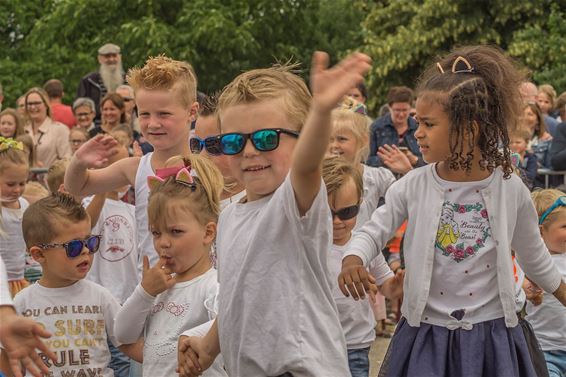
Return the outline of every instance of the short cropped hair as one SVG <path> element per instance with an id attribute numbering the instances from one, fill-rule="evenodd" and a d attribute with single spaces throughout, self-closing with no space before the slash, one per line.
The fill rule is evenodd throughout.
<path id="1" fill-rule="evenodd" d="M 93 100 L 89 98 L 85 97 L 78 97 L 73 103 L 72 107 L 73 113 L 75 113 L 77 108 L 84 106 L 86 106 L 90 108 L 92 112 L 96 112 L 95 104 Z"/>
<path id="2" fill-rule="evenodd" d="M 64 89 L 63 84 L 60 80 L 54 79 L 50 79 L 52 80 L 48 80 L 44 85 L 43 88 L 46 92 L 47 93 L 49 98 L 62 98 Z"/>
<path id="3" fill-rule="evenodd" d="M 39 200 L 28 207 L 24 213 L 22 221 L 22 229 L 25 242 L 28 249 L 43 243 L 50 243 L 57 237 L 62 230 L 61 225 L 66 225 L 70 223 L 76 223 L 88 219 L 89 217 L 84 207 L 79 203 L 70 195 L 56 192 L 45 198 Z"/>
<path id="4" fill-rule="evenodd" d="M 388 93 L 387 98 L 388 105 L 390 106 L 394 103 L 407 103 L 412 104 L 414 99 L 414 94 L 413 90 L 405 86 L 394 86 L 396 87 L 391 87 Z"/>
<path id="5" fill-rule="evenodd" d="M 297 66 L 293 65 L 281 65 L 268 68 L 256 69 L 242 73 L 226 86 L 220 96 L 217 109 L 220 123 L 222 122 L 222 113 L 228 108 L 236 105 L 256 103 L 269 100 L 280 99 L 283 101 L 283 109 L 289 121 L 298 131 L 302 128 L 306 120 L 309 111 L 311 100 L 311 95 L 304 81 L 297 75 L 291 71 Z"/>
<path id="6" fill-rule="evenodd" d="M 64 182 L 64 178 L 66 170 L 69 165 L 70 161 L 69 159 L 58 159 L 50 166 L 48 170 L 46 179 L 48 187 L 51 193 L 58 192 L 59 188 Z"/>
<path id="7" fill-rule="evenodd" d="M 142 68 L 134 68 L 129 70 L 127 77 L 128 84 L 131 85 L 136 93 L 141 89 L 152 90 L 176 90 L 179 98 L 184 106 L 189 106 L 196 101 L 197 81 L 196 75 L 193 68 L 189 63 L 175 60 L 162 55 L 155 57 L 150 57 Z"/>

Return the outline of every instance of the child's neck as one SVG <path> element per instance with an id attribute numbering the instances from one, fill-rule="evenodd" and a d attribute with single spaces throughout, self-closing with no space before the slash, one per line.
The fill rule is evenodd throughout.
<path id="1" fill-rule="evenodd" d="M 21 207 L 19 201 L 19 197 L 18 200 L 13 201 L 9 202 L 1 202 L 2 207 L 10 209 L 20 209 Z"/>
<path id="2" fill-rule="evenodd" d="M 192 266 L 184 272 L 176 274 L 175 278 L 177 282 L 183 282 L 190 281 L 202 275 L 208 271 L 212 268 L 212 264 L 210 258 L 210 253 L 208 252 L 203 254 L 199 260 Z"/>
<path id="3" fill-rule="evenodd" d="M 170 148 L 165 150 L 155 150 L 151 157 L 151 164 L 154 171 L 157 169 L 163 168 L 165 166 L 165 162 L 170 158 L 174 156 L 180 155 L 185 156 L 191 153 L 188 145 L 188 141 L 185 143 L 181 143 Z"/>
<path id="4" fill-rule="evenodd" d="M 39 279 L 38 283 L 42 286 L 46 288 L 62 288 L 70 286 L 76 283 L 79 280 L 73 280 L 61 279 L 53 277 L 51 277 L 44 269 L 43 276 Z"/>
<path id="5" fill-rule="evenodd" d="M 238 183 L 234 187 L 227 190 L 226 189 L 222 191 L 220 199 L 223 200 L 227 199 L 242 192 L 244 190 L 244 186 Z"/>
<path id="6" fill-rule="evenodd" d="M 470 171 L 460 170 L 454 170 L 449 168 L 447 161 L 443 161 L 436 164 L 436 171 L 439 177 L 444 180 L 448 181 L 459 182 L 467 182 L 480 181 L 489 177 L 491 174 L 488 169 L 483 170 L 478 166 L 472 162 L 472 167 Z"/>

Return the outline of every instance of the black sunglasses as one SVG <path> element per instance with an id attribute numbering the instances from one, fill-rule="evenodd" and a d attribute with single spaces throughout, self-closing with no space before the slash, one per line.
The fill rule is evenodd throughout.
<path id="1" fill-rule="evenodd" d="M 332 218 L 337 217 L 341 220 L 348 220 L 353 218 L 357 216 L 359 212 L 360 206 L 361 205 L 353 205 L 355 206 L 351 206 L 339 209 L 340 210 L 335 211 L 331 209 Z"/>
<path id="2" fill-rule="evenodd" d="M 241 152 L 245 147 L 247 140 L 250 139 L 256 150 L 265 152 L 274 150 L 278 147 L 281 133 L 295 137 L 299 137 L 299 132 L 280 128 L 270 129 L 262 129 L 249 133 L 228 133 L 219 135 L 220 143 L 220 147 L 223 154 L 228 155 L 235 155 Z"/>
<path id="3" fill-rule="evenodd" d="M 100 244 L 101 235 L 92 235 L 84 239 L 75 239 L 65 243 L 61 243 L 43 244 L 38 245 L 41 249 L 45 249 L 58 248 L 63 247 L 65 250 L 68 258 L 75 258 L 82 254 L 82 249 L 86 246 L 90 253 L 92 254 L 98 251 Z"/>
<path id="4" fill-rule="evenodd" d="M 189 146 L 192 153 L 197 154 L 201 152 L 204 148 L 210 155 L 221 155 L 222 153 L 220 146 L 220 139 L 219 135 L 214 135 L 216 136 L 211 136 L 204 139 L 204 140 L 198 137 L 194 136 L 189 140 Z"/>

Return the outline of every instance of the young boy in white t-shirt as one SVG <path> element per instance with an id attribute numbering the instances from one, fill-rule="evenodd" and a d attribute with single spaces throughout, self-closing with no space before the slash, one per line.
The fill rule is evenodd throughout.
<path id="1" fill-rule="evenodd" d="M 43 325 L 45 329 L 52 333 L 52 337 L 44 342 L 58 356 L 56 361 L 50 360 L 40 353 L 40 355 L 52 376 L 75 375 L 92 375 L 110 377 L 114 374 L 108 367 L 110 360 L 107 337 L 123 352 L 132 357 L 136 355 L 134 347 L 122 346 L 115 341 L 113 328 L 114 318 L 120 307 L 118 303 L 108 290 L 92 282 L 84 280 L 92 264 L 93 254 L 98 250 L 100 242 L 99 236 L 91 234 L 90 219 L 84 208 L 69 195 L 56 193 L 29 206 L 23 216 L 22 225 L 26 246 L 33 258 L 41 264 L 44 274 L 37 283 L 21 291 L 14 299 L 14 306 L 18 314 L 30 318 Z"/>
<path id="2" fill-rule="evenodd" d="M 332 286 L 327 269 L 327 254 L 332 242 L 332 227 L 324 183 L 321 178 L 321 165 L 330 137 L 330 112 L 351 87 L 360 82 L 370 66 L 368 57 L 362 54 L 353 54 L 335 67 L 327 70 L 328 58 L 324 53 L 315 53 L 311 73 L 312 99 L 304 82 L 285 67 L 254 70 L 242 74 L 226 87 L 219 100 L 218 113 L 223 133 L 220 137 L 222 152 L 228 156 L 232 176 L 245 185 L 246 198 L 225 208 L 220 215 L 217 240 L 219 291 L 219 314 L 205 338 L 191 337 L 180 339 L 179 371 L 181 376 L 198 374 L 209 367 L 221 348 L 228 376 L 316 375 L 329 377 L 349 375 L 345 343 L 332 295 Z"/>

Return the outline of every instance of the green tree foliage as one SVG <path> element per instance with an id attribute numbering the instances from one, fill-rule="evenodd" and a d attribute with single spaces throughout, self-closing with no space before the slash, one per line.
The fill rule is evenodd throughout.
<path id="1" fill-rule="evenodd" d="M 112 42 L 121 46 L 125 68 L 142 65 L 148 57 L 163 53 L 174 58 L 188 61 L 194 66 L 199 78 L 199 88 L 207 92 L 222 89 L 231 79 L 244 70 L 271 65 L 275 62 L 299 61 L 307 68 L 313 50 L 322 48 L 336 56 L 339 51 L 332 46 L 339 46 L 340 51 L 350 48 L 350 42 L 355 39 L 359 46 L 362 40 L 359 26 L 365 15 L 348 0 L 154 0 L 48 0 L 40 1 L 14 0 L 0 4 L 0 45 L 6 54 L 0 55 L 0 79 L 5 88 L 9 104 L 13 105 L 17 97 L 33 86 L 40 86 L 49 78 L 60 78 L 66 86 L 66 101 L 73 99 L 80 77 L 97 68 L 96 51 L 103 43 Z M 353 22 L 355 30 L 343 32 Z"/>
<path id="2" fill-rule="evenodd" d="M 550 83 L 557 86 L 558 91 L 566 89 L 564 85 L 565 13 L 564 0 L 555 1 L 551 0 L 416 0 L 377 1 L 371 9 L 363 25 L 365 33 L 365 50 L 374 60 L 374 66 L 369 78 L 370 92 L 374 97 L 371 105 L 376 108 L 381 104 L 389 87 L 396 85 L 414 86 L 416 80 L 425 67 L 438 57 L 458 45 L 477 44 L 496 44 L 507 50 L 529 69 L 535 71 L 534 79 L 539 83 Z"/>

